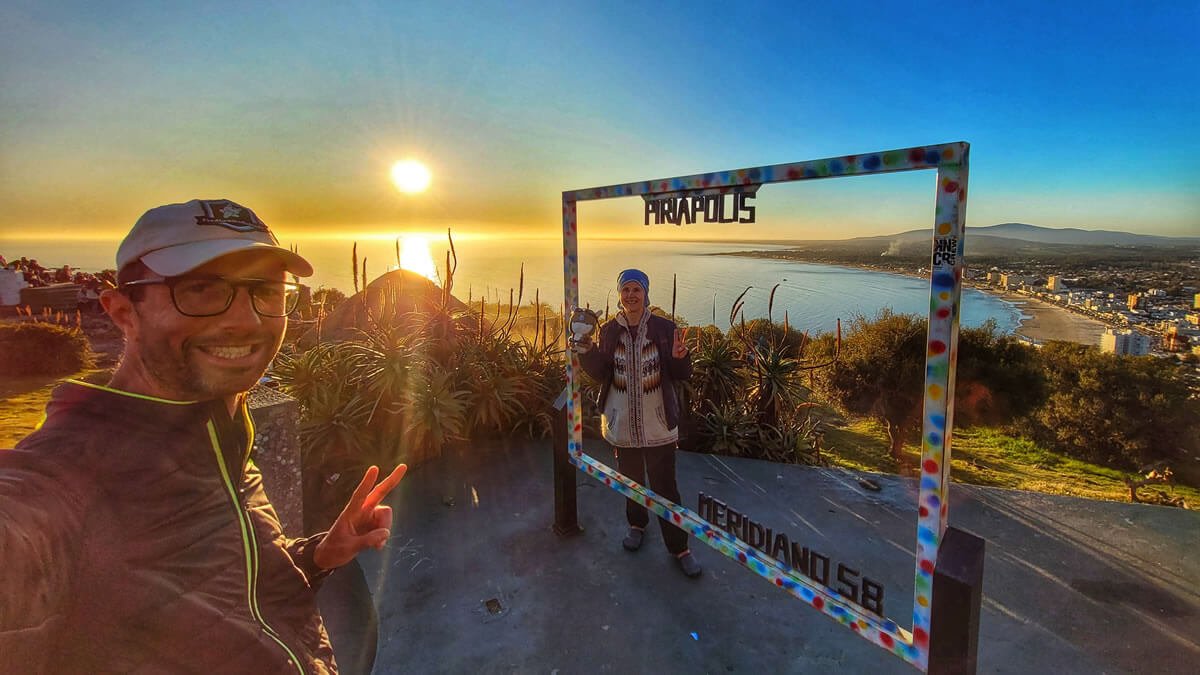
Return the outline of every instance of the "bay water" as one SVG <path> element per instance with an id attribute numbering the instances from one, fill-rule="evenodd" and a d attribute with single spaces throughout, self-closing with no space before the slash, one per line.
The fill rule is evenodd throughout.
<path id="1" fill-rule="evenodd" d="M 872 317 L 882 308 L 926 317 L 929 304 L 929 279 L 846 267 L 718 254 L 786 247 L 758 243 L 714 243 L 638 240 L 584 240 L 580 241 L 580 301 L 603 314 L 606 304 L 615 312 L 617 303 L 616 274 L 630 266 L 642 269 L 651 277 L 650 302 L 671 311 L 672 275 L 677 277 L 676 314 L 693 325 L 715 324 L 727 329 L 731 304 L 746 289 L 744 312 L 747 319 L 767 316 L 770 289 L 778 283 L 772 316 L 781 321 L 786 310 L 791 325 L 816 334 L 833 330 L 839 317 L 845 322 L 857 313 Z M 563 297 L 562 240 L 495 237 L 455 240 L 458 263 L 453 294 L 462 299 L 485 297 L 507 303 L 510 289 L 516 290 L 524 264 L 524 303 L 534 300 L 536 290 L 541 301 L 559 308 Z M 115 266 L 116 240 L 19 240 L 0 238 L 0 253 L 9 259 L 22 256 L 34 258 L 47 267 L 67 265 L 90 272 Z M 351 252 L 354 239 L 343 237 L 295 239 L 300 252 L 313 263 L 316 274 L 305 283 L 353 292 Z M 969 287 L 963 291 L 961 325 L 976 327 L 992 317 L 1002 332 L 1013 332 L 1023 316 L 1015 305 Z M 394 239 L 357 239 L 359 265 L 365 256 L 371 279 L 398 265 Z M 432 258 L 444 274 L 446 239 L 410 242 L 409 246 L 423 249 L 427 244 Z M 401 256 L 424 257 L 424 249 Z"/>

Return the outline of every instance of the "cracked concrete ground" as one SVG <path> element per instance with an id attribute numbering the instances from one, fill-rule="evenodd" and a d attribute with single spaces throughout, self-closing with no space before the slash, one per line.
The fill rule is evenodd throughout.
<path id="1" fill-rule="evenodd" d="M 705 570 L 699 581 L 685 578 L 668 555 L 653 524 L 641 551 L 630 554 L 619 545 L 626 529 L 622 497 L 582 474 L 576 474 L 582 536 L 555 537 L 549 442 L 455 450 L 412 470 L 389 500 L 397 513 L 389 550 L 360 556 L 381 620 L 375 672 L 625 673 L 630 672 L 915 672 L 910 667 L 700 543 L 692 547 Z M 951 489 L 950 523 L 987 539 L 979 657 L 980 673 L 1191 672 L 1200 655 L 1200 513 L 1169 508 L 1106 502 L 955 484 Z M 678 477 L 685 504 L 695 510 L 698 491 L 711 495 L 798 541 L 873 578 L 884 587 L 884 614 L 903 625 L 911 625 L 916 484 L 910 479 L 872 474 L 881 491 L 864 490 L 852 472 L 679 452 Z M 587 450 L 611 467 L 612 454 L 593 441 Z"/>

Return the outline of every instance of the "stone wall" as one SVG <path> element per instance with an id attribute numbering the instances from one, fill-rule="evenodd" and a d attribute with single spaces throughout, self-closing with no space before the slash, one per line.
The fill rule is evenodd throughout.
<path id="1" fill-rule="evenodd" d="M 298 432 L 299 410 L 297 401 L 271 388 L 258 386 L 250 390 L 248 404 L 256 429 L 252 455 L 263 476 L 264 487 L 279 517 L 286 535 L 290 537 L 303 536 L 302 464 Z"/>

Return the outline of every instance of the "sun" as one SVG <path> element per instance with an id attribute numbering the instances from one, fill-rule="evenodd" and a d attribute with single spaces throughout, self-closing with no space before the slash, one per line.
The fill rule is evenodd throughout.
<path id="1" fill-rule="evenodd" d="M 391 177 L 394 185 L 401 191 L 410 195 L 424 191 L 429 185 L 431 181 L 431 174 L 427 167 L 419 161 L 407 159 L 398 161 L 391 167 Z"/>
<path id="2" fill-rule="evenodd" d="M 437 268 L 430 251 L 429 241 L 425 236 L 411 234 L 402 236 L 401 243 L 400 267 L 405 270 L 411 271 L 421 275 L 435 282 L 439 281 Z"/>

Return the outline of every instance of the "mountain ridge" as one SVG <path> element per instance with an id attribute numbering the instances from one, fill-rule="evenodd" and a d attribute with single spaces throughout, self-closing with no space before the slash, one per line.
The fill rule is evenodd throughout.
<path id="1" fill-rule="evenodd" d="M 1142 246 L 1165 247 L 1200 244 L 1200 237 L 1171 237 L 1110 230 L 1088 230 L 1077 228 L 1050 228 L 1024 223 L 1009 222 L 987 226 L 975 227 L 968 226 L 967 233 L 968 238 L 983 236 L 1015 240 L 1032 243 L 1101 246 Z M 929 229 L 906 231 L 890 235 L 851 238 L 841 241 L 865 243 L 902 240 L 917 238 L 927 240 L 932 236 Z"/>

